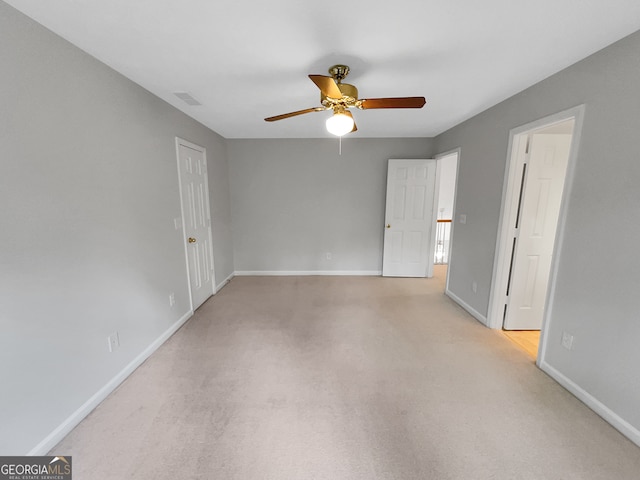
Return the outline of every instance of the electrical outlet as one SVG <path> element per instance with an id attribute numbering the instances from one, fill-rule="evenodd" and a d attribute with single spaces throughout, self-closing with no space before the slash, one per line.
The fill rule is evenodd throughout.
<path id="1" fill-rule="evenodd" d="M 326 260 L 331 260 L 332 258 L 332 254 L 331 252 L 327 252 L 326 255 Z"/>
<path id="2" fill-rule="evenodd" d="M 477 293 L 477 283 L 478 282 L 474 281 L 472 283 L 472 289 L 473 293 Z"/>
<path id="3" fill-rule="evenodd" d="M 109 352 L 113 352 L 114 351 L 120 347 L 119 337 L 118 332 L 114 332 L 114 333 L 108 336 L 108 346 Z"/>
<path id="4" fill-rule="evenodd" d="M 563 332 L 561 342 L 562 346 L 568 350 L 572 350 L 574 338 L 574 336 L 566 332 Z"/>
<path id="5" fill-rule="evenodd" d="M 169 306 L 172 307 L 175 305 L 175 294 L 173 291 L 169 296 Z"/>
<path id="6" fill-rule="evenodd" d="M 467 219 L 467 215 L 465 214 L 460 214 L 459 217 L 459 223 L 464 224 L 466 224 Z"/>

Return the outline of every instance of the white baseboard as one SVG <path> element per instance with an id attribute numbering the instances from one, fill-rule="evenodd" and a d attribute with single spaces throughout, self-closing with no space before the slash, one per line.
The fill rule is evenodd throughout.
<path id="1" fill-rule="evenodd" d="M 216 286 L 216 293 L 222 288 L 227 285 L 230 280 L 235 276 L 235 272 L 232 272 L 230 275 L 217 285 Z"/>
<path id="2" fill-rule="evenodd" d="M 346 271 L 328 270 L 330 271 L 322 270 L 316 270 L 312 271 L 236 271 L 235 276 L 379 276 L 383 273 L 380 271 Z"/>
<path id="3" fill-rule="evenodd" d="M 30 451 L 26 454 L 30 456 L 43 456 L 48 452 L 57 444 L 90 413 L 131 374 L 154 352 L 167 340 L 193 315 L 193 311 L 189 311 L 168 329 L 132 361 L 120 372 L 90 398 L 77 410 Z"/>
<path id="4" fill-rule="evenodd" d="M 634 443 L 640 447 L 640 431 L 617 414 L 570 379 L 550 365 L 545 360 L 538 366 L 546 373 L 596 413 Z"/>
<path id="5" fill-rule="evenodd" d="M 479 321 L 486 326 L 488 325 L 487 317 L 483 315 L 476 310 L 448 289 L 446 289 L 445 294 L 475 318 Z"/>

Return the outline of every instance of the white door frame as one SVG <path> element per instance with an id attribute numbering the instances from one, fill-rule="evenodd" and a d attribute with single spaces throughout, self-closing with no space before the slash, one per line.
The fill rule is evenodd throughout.
<path id="1" fill-rule="evenodd" d="M 449 265 L 451 264 L 453 239 L 455 224 L 458 181 L 459 167 L 460 162 L 461 148 L 457 148 L 435 155 L 436 163 L 436 194 L 439 195 L 441 166 L 440 159 L 454 154 L 456 155 L 456 177 L 454 183 L 454 197 L 452 209 L 452 216 L 449 237 L 450 239 L 449 244 L 448 261 L 445 288 L 445 292 L 449 292 L 449 278 L 450 270 Z M 437 204 L 434 209 L 436 215 L 436 220 L 434 221 L 437 225 Z M 435 232 L 432 243 L 435 245 Z"/>
<path id="2" fill-rule="evenodd" d="M 202 152 L 207 174 L 205 177 L 205 190 L 208 213 L 211 219 L 210 209 L 210 194 L 208 184 L 208 174 L 209 168 L 207 162 L 206 148 L 188 141 L 176 136 L 175 138 L 177 163 L 179 192 L 180 198 L 182 226 L 182 232 L 184 251 L 184 258 L 186 263 L 187 285 L 189 294 L 190 310 L 194 311 L 193 299 L 189 262 L 188 244 L 186 236 L 185 211 L 183 203 L 183 193 L 180 169 L 180 153 L 179 149 L 181 145 Z M 215 259 L 213 253 L 212 228 L 212 219 L 208 230 L 212 270 L 211 274 L 212 282 L 212 295 L 216 294 L 215 267 Z"/>
<path id="3" fill-rule="evenodd" d="M 558 253 L 561 249 L 564 235 L 568 201 L 571 191 L 584 117 L 585 105 L 580 105 L 510 130 L 501 209 L 495 253 L 487 322 L 488 326 L 493 329 L 502 329 L 506 288 L 508 280 L 512 246 L 511 218 L 516 214 L 521 178 L 520 171 L 517 167 L 520 158 L 526 147 L 526 139 L 531 131 L 574 119 L 574 128 L 557 226 L 544 312 L 537 361 L 539 366 L 543 360 L 547 338 L 545 334 L 551 314 L 558 270 Z"/>

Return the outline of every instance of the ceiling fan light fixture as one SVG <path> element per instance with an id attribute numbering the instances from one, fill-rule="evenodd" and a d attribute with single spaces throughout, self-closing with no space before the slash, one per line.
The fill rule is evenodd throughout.
<path id="1" fill-rule="evenodd" d="M 342 112 L 336 112 L 330 117 L 326 120 L 326 127 L 328 132 L 334 135 L 338 136 L 342 136 L 352 131 L 354 127 L 354 121 L 353 117 Z"/>

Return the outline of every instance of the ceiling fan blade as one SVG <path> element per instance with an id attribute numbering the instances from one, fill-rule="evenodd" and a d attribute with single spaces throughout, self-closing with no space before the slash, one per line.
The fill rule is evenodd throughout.
<path id="1" fill-rule="evenodd" d="M 321 75 L 309 75 L 309 78 L 312 80 L 325 96 L 332 98 L 338 99 L 342 98 L 342 93 L 339 88 L 335 81 L 332 77 Z"/>
<path id="2" fill-rule="evenodd" d="M 327 109 L 323 107 L 314 107 L 303 110 L 297 111 L 279 115 L 271 117 L 265 118 L 265 121 L 271 122 L 304 114 L 319 111 L 323 111 Z"/>
<path id="3" fill-rule="evenodd" d="M 354 119 L 354 124 L 352 130 L 348 133 L 352 133 L 358 130 L 356 125 L 355 120 L 352 114 L 349 110 L 345 110 L 344 113 L 346 115 Z"/>
<path id="4" fill-rule="evenodd" d="M 396 98 L 386 98 L 366 99 L 362 100 L 362 109 L 373 109 L 396 108 L 421 108 L 425 105 L 426 101 L 424 97 L 398 97 Z"/>

